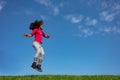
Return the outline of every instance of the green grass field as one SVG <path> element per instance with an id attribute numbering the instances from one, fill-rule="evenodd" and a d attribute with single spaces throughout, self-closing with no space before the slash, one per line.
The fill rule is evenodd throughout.
<path id="1" fill-rule="evenodd" d="M 30 76 L 0 76 L 0 80 L 120 80 L 120 76 L 105 75 L 89 76 L 80 76 L 66 75 L 39 75 L 41 76 L 37 75 L 33 75 L 35 76 L 32 75 Z"/>

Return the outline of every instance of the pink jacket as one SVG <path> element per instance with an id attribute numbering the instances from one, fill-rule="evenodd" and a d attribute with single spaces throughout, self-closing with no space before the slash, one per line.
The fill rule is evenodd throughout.
<path id="1" fill-rule="evenodd" d="M 31 34 L 32 36 L 35 35 L 34 41 L 38 42 L 42 44 L 42 36 L 44 36 L 45 38 L 46 35 L 43 31 L 38 29 L 34 29 Z"/>

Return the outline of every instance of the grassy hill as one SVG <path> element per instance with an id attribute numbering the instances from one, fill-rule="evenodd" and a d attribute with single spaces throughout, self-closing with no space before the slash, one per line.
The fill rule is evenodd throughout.
<path id="1" fill-rule="evenodd" d="M 39 75 L 41 76 L 37 75 L 30 75 L 28 76 L 0 76 L 0 80 L 120 80 L 120 76 L 107 75 L 103 75 L 89 76 L 81 76 L 67 75 Z"/>

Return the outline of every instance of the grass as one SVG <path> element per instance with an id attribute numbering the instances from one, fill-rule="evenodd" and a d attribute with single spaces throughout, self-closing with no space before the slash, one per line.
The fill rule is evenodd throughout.
<path id="1" fill-rule="evenodd" d="M 120 80 L 120 76 L 118 75 L 119 76 L 115 75 L 117 76 L 113 75 L 102 75 L 88 76 L 82 76 L 68 75 L 39 75 L 41 76 L 37 75 L 30 75 L 28 76 L 0 76 L 0 80 Z"/>

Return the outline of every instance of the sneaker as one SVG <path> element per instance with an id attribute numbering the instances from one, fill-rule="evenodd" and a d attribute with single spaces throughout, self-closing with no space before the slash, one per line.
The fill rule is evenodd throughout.
<path id="1" fill-rule="evenodd" d="M 31 66 L 34 70 L 35 69 L 37 68 L 36 63 L 37 62 L 33 62 Z"/>
<path id="2" fill-rule="evenodd" d="M 37 70 L 40 72 L 42 72 L 41 65 L 37 65 Z"/>

